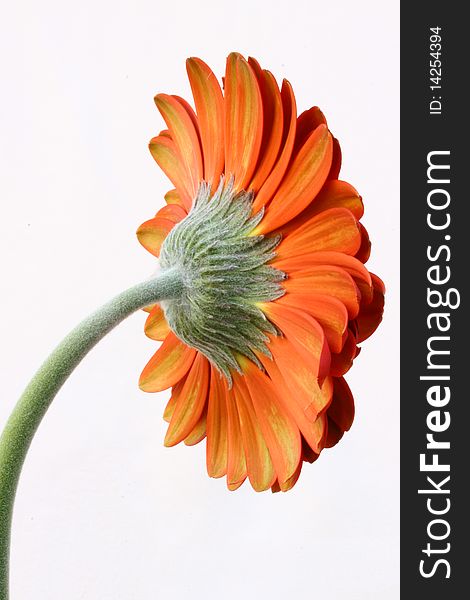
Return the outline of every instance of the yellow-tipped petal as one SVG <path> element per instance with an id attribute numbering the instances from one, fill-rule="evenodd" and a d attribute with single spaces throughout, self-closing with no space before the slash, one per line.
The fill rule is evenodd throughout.
<path id="1" fill-rule="evenodd" d="M 218 478 L 224 476 L 227 471 L 228 447 L 228 419 L 225 381 L 222 380 L 220 375 L 212 365 L 211 367 L 211 374 L 210 387 L 208 401 L 207 428 L 207 438 L 206 455 L 207 471 L 210 477 Z"/>
<path id="2" fill-rule="evenodd" d="M 188 191 L 192 197 L 191 199 L 195 197 L 200 183 L 203 178 L 203 164 L 199 138 L 194 124 L 194 120 L 192 115 L 178 97 L 171 96 L 164 94 L 160 94 L 155 97 L 155 102 L 167 125 L 172 139 L 174 143 L 184 173 Z"/>
<path id="3" fill-rule="evenodd" d="M 159 341 L 163 341 L 171 331 L 165 318 L 163 310 L 159 305 L 155 305 L 147 318 L 144 328 L 145 334 L 151 339 Z"/>
<path id="4" fill-rule="evenodd" d="M 255 491 L 263 491 L 268 489 L 273 485 L 276 475 L 267 445 L 262 433 L 249 391 L 243 377 L 236 375 L 234 381 L 234 389 L 237 405 L 241 431 L 246 459 L 248 477 L 252 486 Z"/>
<path id="5" fill-rule="evenodd" d="M 326 125 L 322 124 L 312 133 L 292 162 L 277 192 L 267 208 L 265 216 L 255 232 L 265 234 L 278 228 L 298 215 L 308 205 L 321 189 L 328 175 L 332 160 L 332 137 Z"/>
<path id="6" fill-rule="evenodd" d="M 160 347 L 147 364 L 143 370 L 139 380 L 139 387 L 146 392 L 156 392 L 164 390 L 174 385 L 185 376 L 192 364 L 197 353 L 194 349 L 187 346 L 176 337 L 173 333 L 169 334 Z"/>
<path id="7" fill-rule="evenodd" d="M 195 103 L 199 123 L 204 159 L 204 179 L 217 187 L 224 165 L 224 107 L 222 91 L 214 74 L 208 66 L 201 60 L 197 58 L 189 58 L 187 62 L 187 70 Z"/>
<path id="8" fill-rule="evenodd" d="M 227 475 L 227 485 L 228 489 L 233 491 L 242 485 L 247 476 L 247 468 L 239 417 L 237 405 L 233 389 L 226 389 L 226 399 L 228 419 L 228 452 Z"/>
<path id="9" fill-rule="evenodd" d="M 301 457 L 301 438 L 299 430 L 290 414 L 286 412 L 278 397 L 278 393 L 271 380 L 252 363 L 246 359 L 241 359 L 242 369 L 246 376 L 246 381 L 253 403 L 258 420 L 280 483 L 287 482 L 296 471 Z"/>
<path id="10" fill-rule="evenodd" d="M 209 365 L 208 361 L 202 354 L 198 352 L 189 371 L 180 394 L 177 401 L 164 442 L 165 446 L 173 446 L 185 439 L 191 433 L 198 422 L 206 405 L 209 382 Z"/>
<path id="11" fill-rule="evenodd" d="M 245 59 L 237 53 L 231 53 L 227 59 L 225 85 L 225 172 L 234 176 L 235 189 L 240 190 L 246 188 L 255 170 L 261 144 L 263 129 L 263 114 L 261 93 L 253 70 Z"/>

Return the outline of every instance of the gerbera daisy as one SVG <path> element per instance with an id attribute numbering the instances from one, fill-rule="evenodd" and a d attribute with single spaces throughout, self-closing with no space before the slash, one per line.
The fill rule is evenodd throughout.
<path id="1" fill-rule="evenodd" d="M 247 477 L 255 490 L 289 490 L 296 482 L 304 461 L 313 462 L 324 448 L 334 446 L 354 421 L 354 400 L 344 377 L 359 351 L 357 345 L 374 332 L 382 317 L 384 288 L 380 279 L 365 268 L 371 247 L 367 233 L 359 221 L 363 214 L 362 199 L 351 185 L 338 179 L 341 162 L 340 146 L 329 130 L 324 115 L 316 106 L 298 116 L 292 85 L 284 79 L 280 90 L 271 72 L 262 69 L 255 60 L 233 52 L 227 59 L 223 90 L 212 70 L 198 58 L 187 59 L 187 69 L 196 111 L 179 96 L 160 94 L 154 100 L 168 128 L 150 141 L 151 154 L 175 187 L 164 196 L 167 204 L 137 230 L 141 244 L 159 259 L 161 271 L 178 271 L 182 284 L 177 297 L 151 306 L 144 330 L 150 338 L 163 342 L 141 373 L 140 386 L 143 391 L 156 392 L 173 388 L 163 416 L 169 423 L 164 445 L 195 444 L 207 437 L 207 471 L 212 478 L 226 476 L 229 489 L 237 489 Z"/>

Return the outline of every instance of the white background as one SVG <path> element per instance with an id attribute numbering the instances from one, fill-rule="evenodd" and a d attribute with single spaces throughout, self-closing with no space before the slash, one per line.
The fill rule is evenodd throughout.
<path id="1" fill-rule="evenodd" d="M 200 56 L 222 76 L 225 57 L 232 49 L 255 56 L 280 79 L 287 76 L 295 88 L 299 111 L 318 103 L 343 148 L 342 178 L 351 182 L 365 198 L 365 222 L 374 243 L 369 268 L 383 277 L 388 289 L 385 322 L 364 348 L 348 378 L 357 403 L 356 423 L 340 444 L 313 465 L 306 465 L 297 486 L 288 494 L 254 493 L 247 483 L 236 493 L 227 492 L 224 480 L 210 480 L 205 473 L 205 447 L 163 449 L 165 425 L 161 417 L 168 393 L 146 395 L 137 389 L 138 374 L 156 347 L 143 334 L 144 313 L 135 314 L 99 345 L 70 378 L 47 414 L 28 456 L 17 495 L 12 554 L 12 600 L 240 599 L 323 598 L 330 600 L 398 599 L 398 418 L 398 168 L 398 1 L 211 1 L 37 1 L 4 3 L 0 28 L 1 83 L 0 112 L 1 273 L 0 284 L 1 388 L 0 421 L 2 425 L 27 381 L 52 348 L 78 321 L 122 289 L 149 276 L 155 261 L 136 241 L 134 230 L 163 204 L 163 194 L 171 187 L 150 156 L 146 143 L 163 125 L 152 100 L 160 90 L 190 98 L 184 63 L 186 56 Z"/>

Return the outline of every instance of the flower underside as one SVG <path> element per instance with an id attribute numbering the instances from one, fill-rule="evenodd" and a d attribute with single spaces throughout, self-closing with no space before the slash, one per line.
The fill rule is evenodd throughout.
<path id="1" fill-rule="evenodd" d="M 169 423 L 164 445 L 194 445 L 206 438 L 207 472 L 212 477 L 226 476 L 228 489 L 235 490 L 248 478 L 254 490 L 288 491 L 296 482 L 304 462 L 314 462 L 325 448 L 333 447 L 351 427 L 354 417 L 354 398 L 344 377 L 359 353 L 359 345 L 373 333 L 381 321 L 384 303 L 384 284 L 364 266 L 371 252 L 368 232 L 360 221 L 365 210 L 359 193 L 348 183 L 339 179 L 342 152 L 321 110 L 315 106 L 298 114 L 292 85 L 285 79 L 280 87 L 273 75 L 255 60 L 233 52 L 228 56 L 222 86 L 210 68 L 200 58 L 188 58 L 187 70 L 195 107 L 177 95 L 158 94 L 154 100 L 167 126 L 149 144 L 151 154 L 173 185 L 165 196 L 166 205 L 136 231 L 140 242 L 160 263 L 161 268 L 176 284 L 165 300 L 148 307 L 145 332 L 149 338 L 162 342 L 142 371 L 138 384 L 144 392 L 172 390 L 163 417 Z"/>
<path id="2" fill-rule="evenodd" d="M 187 217 L 175 226 L 167 236 L 161 248 L 160 263 L 162 270 L 173 269 L 179 271 L 183 284 L 181 296 L 161 303 L 169 326 L 182 341 L 204 354 L 226 378 L 231 384 L 231 371 L 241 372 L 237 356 L 246 356 L 262 369 L 257 353 L 272 356 L 267 348 L 268 334 L 277 335 L 278 331 L 256 304 L 277 299 L 285 293 L 280 283 L 286 276 L 283 272 L 267 264 L 276 256 L 275 249 L 282 238 L 278 235 L 253 235 L 253 231 L 263 218 L 263 209 L 253 216 L 253 192 L 234 191 L 233 178 L 227 181 L 222 177 L 216 192 L 212 196 L 210 184 L 201 183 L 192 208 Z"/>

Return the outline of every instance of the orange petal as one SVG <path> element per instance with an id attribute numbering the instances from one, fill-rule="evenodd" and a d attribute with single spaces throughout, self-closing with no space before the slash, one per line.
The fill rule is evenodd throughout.
<path id="1" fill-rule="evenodd" d="M 273 338 L 269 346 L 273 356 L 273 360 L 266 357 L 258 356 L 266 370 L 271 375 L 270 363 L 274 362 L 279 369 L 281 374 L 289 383 L 289 395 L 295 398 L 295 401 L 305 416 L 312 422 L 316 419 L 319 413 L 326 407 L 319 383 L 318 378 L 314 373 L 312 366 L 303 354 L 299 353 L 296 347 L 288 340 L 284 338 Z"/>
<path id="2" fill-rule="evenodd" d="M 179 222 L 187 216 L 186 211 L 181 207 L 177 205 L 167 205 L 160 209 L 157 213 L 156 217 L 145 222 L 139 227 L 136 233 L 139 241 L 142 245 L 146 249 L 155 256 L 159 256 L 163 242 L 175 224 Z"/>
<path id="3" fill-rule="evenodd" d="M 280 491 L 286 492 L 293 488 L 299 477 L 301 472 L 302 466 L 302 460 L 300 460 L 297 468 L 293 475 L 285 482 L 281 482 L 277 481 L 276 483 Z"/>
<path id="4" fill-rule="evenodd" d="M 360 223 L 359 224 L 361 235 L 361 244 L 356 254 L 356 258 L 363 263 L 367 262 L 370 256 L 371 248 L 371 244 L 368 233 L 365 227 Z"/>
<path id="5" fill-rule="evenodd" d="M 327 427 L 326 411 L 313 418 L 309 416 L 304 408 L 300 396 L 293 387 L 291 373 L 288 371 L 281 372 L 278 363 L 264 356 L 260 357 L 262 363 L 269 375 L 278 391 L 278 396 L 284 407 L 291 415 L 303 436 L 311 448 L 318 453 L 320 452 L 326 439 Z M 331 402 L 331 392 L 326 385 L 325 390 L 318 388 L 317 394 L 324 396 L 317 404 L 327 408 Z"/>
<path id="6" fill-rule="evenodd" d="M 166 422 L 170 422 L 174 412 L 179 397 L 183 388 L 184 383 L 186 379 L 187 375 L 186 375 L 173 386 L 171 396 L 166 406 L 163 414 L 163 418 Z"/>
<path id="7" fill-rule="evenodd" d="M 177 95 L 172 95 L 171 97 L 177 100 L 183 107 L 187 113 L 190 118 L 196 132 L 198 136 L 198 140 L 200 140 L 199 123 L 197 116 L 190 104 L 183 98 Z"/>
<path id="8" fill-rule="evenodd" d="M 367 283 L 361 278 L 359 278 L 352 273 L 349 273 L 352 275 L 355 282 L 359 290 L 361 299 L 361 304 L 364 306 L 368 304 L 372 301 L 373 295 L 373 290 L 372 283 Z"/>
<path id="9" fill-rule="evenodd" d="M 182 220 L 187 216 L 187 211 L 181 206 L 177 204 L 169 204 L 159 209 L 155 216 L 156 217 L 160 217 L 165 218 L 172 221 L 176 224 Z"/>
<path id="10" fill-rule="evenodd" d="M 203 164 L 200 144 L 193 117 L 179 98 L 164 94 L 160 94 L 155 97 L 155 102 L 167 125 L 181 163 L 182 169 L 186 177 L 188 191 L 192 200 L 196 195 L 199 185 L 203 178 Z"/>
<path id="11" fill-rule="evenodd" d="M 160 135 L 152 139 L 149 144 L 149 148 L 153 158 L 171 181 L 175 187 L 183 205 L 188 211 L 191 207 L 194 196 L 192 190 L 192 181 L 183 165 L 175 144 L 171 138 L 165 135 Z"/>
<path id="12" fill-rule="evenodd" d="M 297 154 L 312 133 L 320 125 L 328 125 L 325 116 L 319 108 L 315 106 L 303 112 L 297 119 L 296 134 L 294 148 L 294 154 Z"/>
<path id="13" fill-rule="evenodd" d="M 200 418 L 206 404 L 209 385 L 209 365 L 208 361 L 202 354 L 198 352 L 189 371 L 180 394 L 166 434 L 164 442 L 165 446 L 173 446 L 185 439 L 193 430 Z"/>
<path id="14" fill-rule="evenodd" d="M 235 177 L 234 185 L 236 190 L 245 189 L 250 181 L 255 169 L 261 144 L 263 129 L 263 114 L 261 93 L 253 70 L 243 57 L 236 53 L 231 53 L 227 59 L 225 82 L 225 173 Z"/>
<path id="15" fill-rule="evenodd" d="M 369 272 L 363 264 L 355 257 L 338 252 L 329 251 L 323 252 L 314 252 L 295 257 L 283 259 L 279 261 L 275 260 L 271 263 L 274 267 L 288 274 L 307 269 L 311 266 L 318 265 L 330 265 L 341 268 L 351 275 L 355 282 L 360 292 L 361 298 L 361 303 L 368 304 L 372 299 L 372 280 Z"/>
<path id="16" fill-rule="evenodd" d="M 373 288 L 373 296 L 369 304 L 362 306 L 356 320 L 358 331 L 358 342 L 361 342 L 368 338 L 376 329 L 382 320 L 384 305 L 384 299 L 385 287 L 382 281 L 375 275 L 371 273 Z"/>
<path id="17" fill-rule="evenodd" d="M 296 351 L 303 359 L 303 365 L 309 374 L 305 379 L 305 384 L 314 382 L 311 392 L 312 394 L 318 386 L 317 379 L 323 380 L 329 370 L 330 362 L 330 355 L 328 346 L 325 342 L 325 336 L 322 328 L 315 319 L 310 316 L 304 311 L 274 302 L 269 302 L 261 305 L 262 309 L 268 317 L 281 331 Z M 283 351 L 287 353 L 285 358 L 289 361 L 288 354 L 290 350 L 279 338 L 272 341 L 270 347 L 273 353 Z M 282 344 L 276 343 L 280 340 Z"/>
<path id="18" fill-rule="evenodd" d="M 312 211 L 312 216 L 326 210 L 333 208 L 344 208 L 350 210 L 358 221 L 363 216 L 364 210 L 362 199 L 353 186 L 346 182 L 338 180 L 332 180 L 325 183 L 321 191 L 309 207 Z"/>
<path id="19" fill-rule="evenodd" d="M 344 304 L 335 298 L 322 294 L 308 293 L 310 294 L 294 293 L 288 293 L 274 302 L 279 304 L 288 306 L 302 310 L 310 315 L 320 324 L 323 329 L 330 348 L 332 352 L 340 352 L 343 346 L 345 340 L 348 321 L 348 314 Z"/>
<path id="20" fill-rule="evenodd" d="M 206 436 L 207 424 L 207 406 L 206 406 L 198 421 L 189 435 L 185 438 L 184 443 L 188 446 L 192 446 L 197 444 L 203 440 Z"/>
<path id="21" fill-rule="evenodd" d="M 333 398 L 328 411 L 328 416 L 344 431 L 348 431 L 353 423 L 355 412 L 354 401 L 352 393 L 346 381 L 343 377 L 335 377 L 333 380 Z"/>
<path id="22" fill-rule="evenodd" d="M 353 397 L 349 387 L 344 378 L 333 378 L 334 389 L 332 402 L 328 410 L 328 435 L 326 443 L 326 447 L 331 447 L 337 443 L 342 437 L 344 432 L 349 430 L 354 419 L 355 410 Z"/>
<path id="23" fill-rule="evenodd" d="M 304 270 L 291 273 L 290 277 L 282 283 L 288 293 L 302 293 L 306 294 L 311 293 L 328 295 L 338 299 L 343 303 L 348 311 L 349 318 L 354 319 L 357 315 L 359 311 L 359 304 L 360 296 L 359 291 L 352 277 L 343 269 L 333 266 L 328 265 L 324 266 L 314 266 Z"/>
<path id="24" fill-rule="evenodd" d="M 247 475 L 247 468 L 239 417 L 235 395 L 233 389 L 228 390 L 224 379 L 226 403 L 228 418 L 228 450 L 227 473 L 227 486 L 232 491 L 240 487 L 245 480 Z"/>
<path id="25" fill-rule="evenodd" d="M 141 374 L 139 381 L 139 385 L 142 390 L 148 392 L 156 392 L 164 390 L 176 384 L 189 370 L 196 356 L 196 350 L 187 346 L 182 342 L 171 332 L 170 332 L 160 347 L 147 364 Z"/>
<path id="26" fill-rule="evenodd" d="M 283 112 L 283 133 L 281 146 L 282 150 L 275 165 L 270 174 L 255 197 L 253 207 L 253 213 L 257 212 L 271 200 L 279 186 L 285 174 L 291 159 L 295 139 L 296 129 L 296 106 L 295 97 L 290 83 L 284 79 L 281 90 L 281 96 Z"/>
<path id="27" fill-rule="evenodd" d="M 142 246 L 155 256 L 158 257 L 164 240 L 175 224 L 174 222 L 168 219 L 156 217 L 143 223 L 138 229 L 136 233 L 138 239 Z"/>
<path id="28" fill-rule="evenodd" d="M 211 368 L 211 373 L 209 394 L 208 401 L 207 424 L 207 436 L 206 457 L 207 471 L 210 477 L 218 478 L 224 476 L 227 471 L 228 447 L 228 419 L 226 393 L 226 389 L 222 381 L 220 375 L 212 365 Z"/>
<path id="29" fill-rule="evenodd" d="M 254 232 L 259 233 L 267 233 L 278 228 L 302 212 L 317 194 L 323 185 L 330 169 L 332 158 L 332 138 L 326 125 L 319 125 L 309 137 L 293 160 L 279 188 L 267 208 L 265 216 Z"/>
<path id="30" fill-rule="evenodd" d="M 278 260 L 319 251 L 331 251 L 340 252 L 350 255 L 354 255 L 360 247 L 361 241 L 361 236 L 357 221 L 349 210 L 342 208 L 332 208 L 315 216 L 299 228 L 286 236 L 281 242 L 276 250 Z"/>
<path id="31" fill-rule="evenodd" d="M 275 79 L 269 71 L 261 69 L 259 65 L 255 59 L 249 57 L 248 61 L 255 73 L 261 93 L 263 108 L 263 134 L 260 153 L 260 158 L 252 180 L 248 188 L 256 193 L 263 184 L 271 172 L 278 156 L 282 140 L 283 132 L 283 109 L 281 95 Z"/>
<path id="32" fill-rule="evenodd" d="M 336 138 L 333 138 L 333 155 L 331 167 L 328 176 L 328 180 L 337 180 L 339 176 L 340 171 L 342 162 L 342 155 L 341 148 L 339 142 Z"/>
<path id="33" fill-rule="evenodd" d="M 214 74 L 208 66 L 201 60 L 197 58 L 189 58 L 186 63 L 188 75 L 195 103 L 199 124 L 204 160 L 204 179 L 216 188 L 224 167 L 224 108 L 222 91 Z"/>
<path id="34" fill-rule="evenodd" d="M 156 304 L 153 304 L 146 307 L 143 307 L 142 310 L 148 313 L 149 313 L 155 308 Z"/>
<path id="35" fill-rule="evenodd" d="M 331 363 L 330 372 L 332 376 L 339 377 L 343 375 L 351 368 L 353 361 L 357 354 L 356 336 L 349 329 L 345 343 L 341 351 L 337 353 L 332 353 L 331 358 Z"/>
<path id="36" fill-rule="evenodd" d="M 302 460 L 306 462 L 312 463 L 316 461 L 319 457 L 319 453 L 314 452 L 310 446 L 306 441 L 304 438 L 302 441 Z"/>
<path id="37" fill-rule="evenodd" d="M 285 224 L 278 232 L 285 236 L 294 233 L 314 217 L 327 210 L 333 208 L 344 208 L 349 210 L 358 221 L 364 213 L 362 200 L 356 190 L 349 184 L 345 182 L 336 180 L 331 181 L 327 181 L 319 193 L 307 207 L 303 212 L 299 214 L 296 218 Z"/>
<path id="38" fill-rule="evenodd" d="M 177 190 L 175 189 L 174 189 L 167 192 L 164 197 L 166 203 L 170 205 L 178 205 L 184 207 L 184 206 L 180 197 Z"/>
<path id="39" fill-rule="evenodd" d="M 290 273 L 307 269 L 312 266 L 319 265 L 330 265 L 342 268 L 347 272 L 356 280 L 362 281 L 370 287 L 372 286 L 372 282 L 370 274 L 366 267 L 356 258 L 340 252 L 330 251 L 321 251 L 319 252 L 312 252 L 298 257 L 288 258 L 281 260 L 276 259 L 272 264 L 278 269 Z"/>
<path id="40" fill-rule="evenodd" d="M 248 476 L 252 486 L 255 491 L 263 491 L 270 488 L 276 478 L 276 476 L 269 452 L 260 427 L 254 408 L 252 399 L 244 381 L 244 377 L 237 374 L 234 377 L 234 393 L 237 404 L 239 418 L 246 459 Z"/>
<path id="41" fill-rule="evenodd" d="M 159 341 L 163 341 L 170 332 L 171 331 L 165 318 L 163 310 L 159 305 L 156 305 L 149 314 L 145 323 L 144 330 L 145 334 L 151 339 Z"/>
<path id="42" fill-rule="evenodd" d="M 251 362 L 244 358 L 240 360 L 243 372 L 246 376 L 246 382 L 251 396 L 258 421 L 269 451 L 280 485 L 288 481 L 296 471 L 301 457 L 301 438 L 299 430 L 292 417 L 284 408 L 278 397 L 277 392 L 271 380 Z"/>

